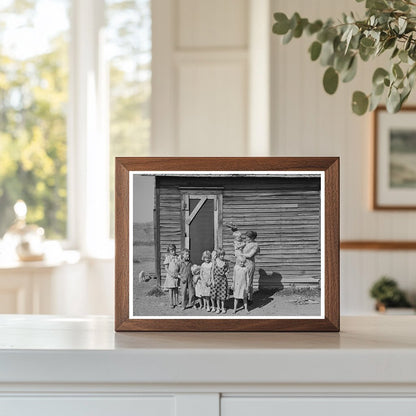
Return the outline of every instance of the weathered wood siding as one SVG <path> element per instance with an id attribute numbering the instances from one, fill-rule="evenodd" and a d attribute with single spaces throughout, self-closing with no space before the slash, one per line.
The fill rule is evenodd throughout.
<path id="1" fill-rule="evenodd" d="M 158 216 L 159 222 L 158 226 L 159 230 L 159 246 L 160 254 L 159 259 L 155 260 L 160 263 L 158 264 L 156 272 L 162 276 L 162 283 L 163 283 L 166 275 L 163 264 L 169 244 L 176 244 L 178 255 L 181 248 L 182 233 L 181 228 L 182 213 L 181 208 L 181 196 L 177 186 L 170 187 L 162 186 L 156 194 L 157 195 L 156 204 L 156 209 L 159 209 Z M 158 187 L 158 181 L 156 181 L 156 187 Z"/>
<path id="2" fill-rule="evenodd" d="M 156 182 L 159 189 L 160 247 L 162 264 L 168 244 L 173 243 L 181 249 L 181 202 L 180 187 L 223 187 L 223 222 L 236 224 L 242 232 L 253 230 L 258 233 L 257 241 L 261 251 L 256 260 L 255 287 L 282 286 L 290 284 L 302 285 L 319 283 L 321 268 L 320 233 L 320 178 L 315 177 L 281 178 L 255 178 L 251 179 L 239 178 L 183 178 L 159 177 Z M 234 253 L 232 231 L 228 228 L 223 226 L 223 246 L 230 261 L 234 265 Z M 162 276 L 164 277 L 163 266 L 161 265 Z"/>

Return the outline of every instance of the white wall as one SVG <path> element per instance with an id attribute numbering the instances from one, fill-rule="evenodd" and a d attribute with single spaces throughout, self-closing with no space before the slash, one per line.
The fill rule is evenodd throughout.
<path id="1" fill-rule="evenodd" d="M 347 0 L 154 0 L 153 15 L 154 46 L 153 73 L 153 155 L 208 156 L 226 155 L 231 156 L 253 155 L 304 156 L 333 155 L 341 157 L 341 239 L 346 240 L 415 240 L 416 212 L 375 212 L 370 209 L 371 181 L 371 115 L 359 117 L 352 114 L 350 106 L 352 92 L 356 89 L 369 90 L 372 71 L 376 64 L 359 64 L 359 77 L 350 84 L 342 84 L 336 94 L 330 97 L 323 90 L 321 81 L 324 69 L 310 60 L 307 51 L 311 38 L 294 39 L 289 45 L 282 46 L 277 36 L 271 35 L 272 11 L 283 11 L 290 14 L 294 11 L 311 18 L 339 17 L 343 11 L 360 10 L 363 5 Z M 416 258 L 412 252 L 341 251 L 341 314 L 363 314 L 372 312 L 372 301 L 368 295 L 368 290 L 374 280 L 386 273 L 396 278 L 404 289 L 416 295 Z M 114 270 L 112 262 L 93 261 L 88 264 L 86 281 L 79 287 L 82 293 L 73 293 L 83 302 L 57 306 L 61 312 L 113 314 Z M 64 278 L 72 281 L 70 274 Z M 263 29 L 268 26 L 269 35 Z"/>
<path id="2" fill-rule="evenodd" d="M 262 147 L 266 149 L 269 130 L 264 128 L 266 118 L 258 117 L 252 120 L 250 114 L 250 102 L 256 101 L 268 112 L 268 95 L 257 95 L 256 91 L 266 91 L 251 87 L 263 82 L 265 78 L 264 73 L 259 73 L 260 78 L 250 76 L 250 57 L 253 52 L 264 70 L 268 71 L 268 49 L 262 45 L 257 49 L 252 48 L 252 34 L 250 30 L 250 5 L 255 4 L 265 11 L 264 16 L 268 20 L 269 0 L 153 0 L 153 48 L 152 77 L 153 81 L 152 100 L 152 155 L 204 156 L 244 156 L 251 150 L 250 129 L 257 124 L 262 132 Z M 257 31 L 255 37 L 269 41 L 268 31 L 263 33 Z"/>
<path id="3" fill-rule="evenodd" d="M 341 84 L 335 96 L 328 96 L 322 89 L 322 79 L 324 68 L 315 62 L 311 62 L 307 50 L 312 40 L 308 37 L 293 40 L 289 45 L 282 45 L 280 37 L 272 36 L 272 94 L 272 139 L 271 146 L 273 155 L 286 156 L 313 156 L 324 155 L 341 157 L 341 240 L 416 240 L 416 212 L 402 212 L 372 211 L 370 205 L 372 170 L 372 127 L 371 114 L 359 117 L 352 114 L 350 107 L 352 91 L 359 89 L 369 93 L 371 89 L 371 78 L 374 68 L 382 64 L 382 58 L 375 62 L 359 64 L 359 76 L 349 84 Z M 413 251 L 403 252 L 341 251 L 341 310 L 343 314 L 371 313 L 373 303 L 368 295 L 368 290 L 374 280 L 387 273 L 397 279 L 402 287 L 416 295 L 415 255 Z M 310 19 L 342 16 L 342 12 L 359 11 L 358 15 L 363 16 L 363 5 L 349 0 L 272 0 L 272 12 L 281 11 L 291 15 L 295 11 Z"/>

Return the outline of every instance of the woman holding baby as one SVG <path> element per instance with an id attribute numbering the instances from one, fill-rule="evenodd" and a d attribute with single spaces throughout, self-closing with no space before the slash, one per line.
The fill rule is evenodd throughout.
<path id="1" fill-rule="evenodd" d="M 246 266 L 248 270 L 249 277 L 248 298 L 249 301 L 252 301 L 253 293 L 253 283 L 255 271 L 255 258 L 257 254 L 259 254 L 260 250 L 257 242 L 255 241 L 257 237 L 257 232 L 250 230 L 245 233 L 245 244 L 242 250 L 242 254 L 246 260 Z"/>
<path id="2" fill-rule="evenodd" d="M 250 230 L 243 234 L 241 233 L 235 225 L 231 223 L 232 224 L 226 224 L 233 232 L 234 242 L 234 246 L 236 259 L 241 256 L 246 259 L 245 265 L 248 270 L 249 279 L 248 290 L 248 300 L 252 302 L 253 290 L 253 283 L 255 271 L 255 257 L 260 251 L 258 243 L 255 241 L 257 237 L 257 232 Z"/>

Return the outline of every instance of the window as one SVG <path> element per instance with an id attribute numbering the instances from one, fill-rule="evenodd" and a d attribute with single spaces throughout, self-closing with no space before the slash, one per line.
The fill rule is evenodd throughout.
<path id="1" fill-rule="evenodd" d="M 106 15 L 107 39 L 107 50 L 109 69 L 110 91 L 110 149 L 110 235 L 114 236 L 114 156 L 141 156 L 149 154 L 150 136 L 150 106 L 151 84 L 151 9 L 150 0 L 107 0 Z"/>
<path id="2" fill-rule="evenodd" d="M 17 199 L 24 199 L 28 206 L 28 222 L 36 223 L 45 228 L 48 238 L 66 238 L 67 202 L 66 107 L 68 99 L 68 75 L 69 15 L 70 5 L 68 0 L 36 0 L 32 1 L 4 0 L 0 8 L 0 237 L 14 220 L 13 206 Z"/>
<path id="3" fill-rule="evenodd" d="M 13 206 L 17 199 L 24 199 L 28 206 L 28 222 L 37 224 L 45 228 L 47 238 L 69 240 L 70 245 L 91 254 L 91 248 L 113 236 L 114 210 L 114 156 L 137 155 L 148 155 L 150 140 L 151 53 L 151 0 L 4 0 L 0 6 L 0 238 L 13 221 Z"/>

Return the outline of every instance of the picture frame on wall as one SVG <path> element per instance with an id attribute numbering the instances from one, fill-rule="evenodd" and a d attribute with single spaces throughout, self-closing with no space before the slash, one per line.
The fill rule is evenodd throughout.
<path id="1" fill-rule="evenodd" d="M 388 113 L 385 107 L 379 107 L 373 113 L 373 155 L 374 159 L 373 166 L 373 210 L 416 210 L 416 107 L 405 107 L 398 113 L 392 114 Z"/>
<path id="2" fill-rule="evenodd" d="M 116 158 L 115 271 L 115 331 L 339 331 L 339 157 L 307 158 L 152 158 Z"/>

